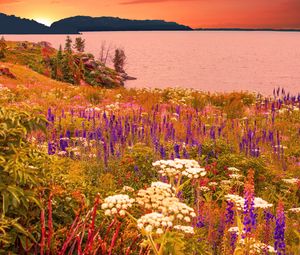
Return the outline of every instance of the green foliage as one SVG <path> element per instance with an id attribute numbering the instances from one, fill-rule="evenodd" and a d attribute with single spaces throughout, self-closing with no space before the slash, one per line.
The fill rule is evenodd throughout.
<path id="1" fill-rule="evenodd" d="M 4 234 L 4 238 L 1 241 L 5 243 L 5 238 L 11 241 L 6 245 L 12 245 L 17 240 L 21 240 L 24 235 L 33 241 L 35 241 L 32 235 L 22 225 L 28 224 L 27 220 L 28 212 L 36 212 L 38 216 L 38 208 L 41 204 L 38 198 L 37 189 L 42 180 L 47 163 L 48 156 L 38 150 L 28 142 L 29 133 L 33 131 L 44 129 L 46 121 L 45 118 L 37 114 L 30 113 L 12 108 L 2 108 L 0 110 L 0 195 L 1 211 L 0 228 Z"/>
<path id="2" fill-rule="evenodd" d="M 84 52 L 85 46 L 85 40 L 80 37 L 77 37 L 75 40 L 74 48 L 79 52 L 82 52 L 80 53 Z"/>
<path id="3" fill-rule="evenodd" d="M 71 54 L 72 52 L 72 38 L 71 40 L 70 36 L 67 36 L 64 49 L 67 53 Z"/>
<path id="4" fill-rule="evenodd" d="M 124 185 L 131 186 L 136 189 L 142 188 L 145 184 L 150 184 L 152 181 L 157 179 L 157 172 L 152 166 L 154 159 L 154 154 L 152 149 L 143 144 L 137 144 L 130 148 L 125 154 L 120 162 L 114 162 L 114 166 L 112 165 L 110 166 L 112 173 L 118 176 L 118 181 L 117 179 L 118 184 L 124 186 Z M 120 169 L 124 170 L 120 172 Z"/>

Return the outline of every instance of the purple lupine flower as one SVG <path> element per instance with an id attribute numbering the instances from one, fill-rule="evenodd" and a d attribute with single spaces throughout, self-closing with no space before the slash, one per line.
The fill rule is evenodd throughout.
<path id="1" fill-rule="evenodd" d="M 245 184 L 245 191 L 244 198 L 245 200 L 244 205 L 244 209 L 243 213 L 244 217 L 243 221 L 244 229 L 243 239 L 244 238 L 250 234 L 251 234 L 253 229 L 255 229 L 256 225 L 256 216 L 254 209 L 254 171 L 250 170 L 248 174 L 246 183 Z"/>
<path id="2" fill-rule="evenodd" d="M 229 224 L 233 224 L 234 222 L 234 212 L 233 207 L 234 209 L 234 203 L 230 201 L 227 201 L 226 214 L 225 216 L 226 218 L 225 222 Z"/>
<path id="3" fill-rule="evenodd" d="M 183 158 L 188 159 L 189 157 L 189 155 L 185 147 L 183 149 Z"/>
<path id="4" fill-rule="evenodd" d="M 285 220 L 284 207 L 282 201 L 279 201 L 277 209 L 276 220 L 276 225 L 274 234 L 275 244 L 274 242 L 274 247 L 277 253 L 277 255 L 284 255 L 286 254 L 285 235 Z"/>
<path id="5" fill-rule="evenodd" d="M 111 155 L 114 155 L 115 149 L 114 151 L 114 146 L 113 141 L 110 141 L 110 149 Z"/>
<path id="6" fill-rule="evenodd" d="M 198 215 L 197 220 L 196 227 L 199 228 L 201 228 L 205 226 L 204 219 L 203 217 L 199 216 Z"/>
<path id="7" fill-rule="evenodd" d="M 54 142 L 53 141 L 49 141 L 51 142 L 48 142 L 48 154 L 50 155 L 54 155 L 56 151 L 56 147 Z"/>
<path id="8" fill-rule="evenodd" d="M 71 134 L 70 130 L 67 130 L 66 133 L 66 137 L 68 137 L 70 139 L 71 138 Z"/>
<path id="9" fill-rule="evenodd" d="M 175 156 L 176 158 L 180 158 L 180 146 L 177 144 L 174 145 Z"/>
<path id="10" fill-rule="evenodd" d="M 60 134 L 60 139 L 59 144 L 60 142 L 60 148 L 62 151 L 66 151 L 67 146 L 68 148 L 68 144 L 67 139 L 69 138 L 66 138 L 61 135 Z"/>
<path id="11" fill-rule="evenodd" d="M 200 157 L 202 154 L 202 145 L 200 143 L 198 147 L 198 153 Z"/>
<path id="12" fill-rule="evenodd" d="M 160 154 L 162 159 L 165 159 L 166 157 L 166 152 L 162 144 L 160 147 Z"/>
<path id="13" fill-rule="evenodd" d="M 265 230 L 264 235 L 264 242 L 267 243 L 268 243 L 270 238 L 270 234 L 271 228 L 270 230 L 271 223 L 275 217 L 269 210 L 264 210 L 264 214 L 265 226 L 266 226 L 264 232 Z"/>
<path id="14" fill-rule="evenodd" d="M 140 174 L 139 168 L 136 164 L 134 167 L 134 171 L 137 176 L 141 175 Z"/>
<path id="15" fill-rule="evenodd" d="M 234 251 L 236 247 L 236 243 L 238 235 L 236 232 L 230 232 L 230 245 L 232 249 L 232 251 Z"/>

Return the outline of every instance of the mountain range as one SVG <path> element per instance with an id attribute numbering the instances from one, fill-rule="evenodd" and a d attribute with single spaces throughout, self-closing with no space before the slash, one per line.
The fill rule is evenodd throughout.
<path id="1" fill-rule="evenodd" d="M 33 20 L 17 17 L 13 15 L 10 16 L 0 12 L 0 34 L 77 34 L 83 31 L 157 31 L 164 30 L 162 31 L 173 30 L 193 30 L 190 27 L 173 22 L 169 22 L 162 20 L 132 20 L 113 17 L 101 17 L 79 16 L 66 18 L 55 22 L 49 27 L 46 26 Z"/>

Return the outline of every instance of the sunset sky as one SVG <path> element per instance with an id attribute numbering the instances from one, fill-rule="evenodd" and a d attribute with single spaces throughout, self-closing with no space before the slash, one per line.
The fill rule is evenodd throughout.
<path id="1" fill-rule="evenodd" d="M 132 19 L 163 19 L 169 21 L 175 21 L 195 28 L 206 27 L 223 27 L 262 28 L 300 28 L 300 0 L 41 0 L 0 0 L 0 12 L 8 14 L 33 19 L 48 25 L 59 19 L 71 16 L 79 15 L 102 16 L 115 16 Z"/>

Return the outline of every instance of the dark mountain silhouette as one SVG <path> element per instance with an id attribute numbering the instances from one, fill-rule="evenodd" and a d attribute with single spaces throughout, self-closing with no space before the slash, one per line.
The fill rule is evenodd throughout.
<path id="1" fill-rule="evenodd" d="M 67 18 L 53 23 L 51 27 L 52 32 L 59 33 L 77 33 L 81 31 L 122 31 L 161 30 L 192 30 L 190 27 L 178 24 L 174 22 L 168 22 L 161 20 L 134 20 L 124 19 L 112 17 L 100 17 L 78 16 Z"/>
<path id="2" fill-rule="evenodd" d="M 53 23 L 50 28 L 33 20 L 25 19 L 0 13 L 0 34 L 76 34 L 82 31 L 140 31 L 163 30 L 192 30 L 190 27 L 178 24 L 174 22 L 168 22 L 161 20 L 133 20 L 110 17 L 100 17 L 78 16 L 63 19 Z"/>
<path id="3" fill-rule="evenodd" d="M 0 34 L 41 34 L 50 33 L 50 28 L 33 20 L 25 19 L 20 18 L 13 15 L 11 16 L 5 15 L 7 14 L 0 13 Z"/>

